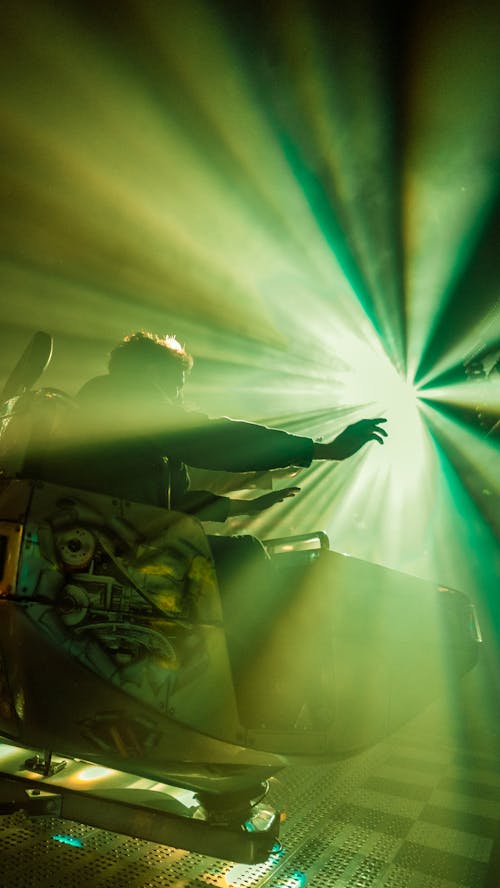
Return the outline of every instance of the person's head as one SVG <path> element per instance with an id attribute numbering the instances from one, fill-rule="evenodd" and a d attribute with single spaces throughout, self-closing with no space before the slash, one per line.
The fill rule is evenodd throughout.
<path id="1" fill-rule="evenodd" d="M 187 374 L 193 366 L 193 359 L 175 337 L 167 335 L 163 338 L 149 332 L 140 331 L 127 336 L 110 352 L 109 367 L 110 374 L 138 381 L 142 380 L 151 382 L 170 398 L 175 398 L 181 391 Z"/>

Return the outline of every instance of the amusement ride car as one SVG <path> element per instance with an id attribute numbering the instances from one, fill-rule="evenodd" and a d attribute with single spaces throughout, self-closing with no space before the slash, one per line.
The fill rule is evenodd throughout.
<path id="1" fill-rule="evenodd" d="M 216 575 L 204 528 L 194 517 L 44 481 L 43 460 L 58 422 L 76 408 L 61 390 L 33 388 L 51 356 L 52 338 L 37 332 L 3 389 L 0 429 L 0 811 L 23 809 L 30 815 L 48 813 L 209 855 L 250 863 L 266 860 L 278 837 L 280 816 L 265 800 L 268 781 L 286 765 L 288 757 L 344 758 L 376 743 L 415 714 L 476 664 L 481 637 L 473 605 L 463 593 L 331 550 L 324 532 L 265 542 L 277 577 L 274 602 L 262 614 L 259 634 L 247 648 L 244 680 L 235 680 L 234 645 L 230 643 Z"/>

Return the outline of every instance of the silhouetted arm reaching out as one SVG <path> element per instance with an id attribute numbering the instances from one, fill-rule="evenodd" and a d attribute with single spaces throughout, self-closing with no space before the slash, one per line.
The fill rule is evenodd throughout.
<path id="1" fill-rule="evenodd" d="M 248 515 L 253 515 L 271 507 L 275 504 L 280 502 L 293 496 L 300 491 L 300 487 L 290 487 L 271 492 L 255 498 L 246 500 L 240 500 L 231 498 L 229 508 L 229 516 Z"/>

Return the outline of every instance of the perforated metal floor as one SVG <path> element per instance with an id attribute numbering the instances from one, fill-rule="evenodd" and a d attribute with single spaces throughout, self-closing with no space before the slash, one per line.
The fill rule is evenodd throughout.
<path id="1" fill-rule="evenodd" d="M 500 888 L 500 751 L 494 729 L 485 740 L 480 733 L 462 743 L 453 742 L 439 706 L 433 706 L 390 740 L 349 760 L 332 764 L 292 765 L 273 783 L 269 794 L 274 805 L 287 813 L 281 829 L 282 846 L 263 864 L 249 866 L 216 860 L 53 818 L 29 819 L 21 814 L 0 817 L 0 885 L 4 888 L 80 888 L 85 885 L 112 888 L 198 888 L 209 886 L 220 888 L 357 888 Z"/>

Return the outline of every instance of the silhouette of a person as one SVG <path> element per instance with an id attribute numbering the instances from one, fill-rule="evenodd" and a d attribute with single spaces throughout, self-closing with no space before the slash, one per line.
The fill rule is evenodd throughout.
<path id="1" fill-rule="evenodd" d="M 296 486 L 274 491 L 250 500 L 240 500 L 204 491 L 190 490 L 187 466 L 231 472 L 259 472 L 292 466 L 307 467 L 314 460 L 344 460 L 372 440 L 382 444 L 387 433 L 383 427 L 384 418 L 364 419 L 349 426 L 330 443 L 319 443 L 307 437 L 249 422 L 225 418 L 211 419 L 201 413 L 185 409 L 182 403 L 182 392 L 186 376 L 194 361 L 174 337 L 161 338 L 150 333 L 138 332 L 126 337 L 111 353 L 108 374 L 90 379 L 78 393 L 79 413 L 76 470 L 78 486 L 110 494 L 120 498 L 167 507 L 194 515 L 203 521 L 224 521 L 233 515 L 250 515 L 270 507 L 297 492 Z"/>

